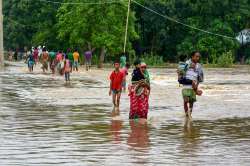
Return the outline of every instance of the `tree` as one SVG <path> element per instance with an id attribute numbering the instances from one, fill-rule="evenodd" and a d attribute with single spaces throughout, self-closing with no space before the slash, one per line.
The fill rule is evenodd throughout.
<path id="1" fill-rule="evenodd" d="M 56 22 L 56 13 L 59 5 L 55 5 L 38 1 L 22 0 L 23 1 L 17 0 L 4 0 L 4 39 L 6 48 L 22 48 L 25 46 L 31 47 L 33 45 L 40 45 L 44 44 L 52 48 L 57 48 L 59 44 L 55 40 L 56 34 L 54 26 Z M 60 2 L 61 0 L 57 0 Z"/>
<path id="2" fill-rule="evenodd" d="M 236 50 L 239 46 L 236 40 L 220 37 L 190 28 L 169 20 L 146 10 L 136 5 L 135 9 L 139 23 L 140 34 L 141 40 L 147 53 L 150 53 L 154 55 L 163 55 L 166 60 L 177 61 L 177 54 L 188 54 L 193 50 L 197 49 L 208 54 L 215 54 L 219 56 L 223 53 L 232 50 Z M 217 0 L 171 0 L 145 1 L 141 0 L 140 3 L 162 14 L 170 17 L 185 24 L 189 25 L 195 28 L 199 28 L 213 33 L 217 33 L 234 38 L 236 33 L 249 26 L 250 20 L 249 14 L 250 2 L 249 0 L 243 0 L 239 2 L 236 0 L 227 0 L 223 1 Z"/>
<path id="3" fill-rule="evenodd" d="M 107 51 L 111 54 L 118 54 L 122 52 L 124 39 L 125 30 L 126 14 L 127 8 L 125 2 L 119 2 L 121 3 L 109 4 L 104 4 L 94 5 L 86 4 L 77 6 L 73 6 L 68 4 L 63 5 L 59 10 L 57 16 L 59 20 L 57 26 L 59 32 L 58 37 L 61 40 L 68 42 L 71 47 L 75 46 L 79 46 L 86 49 L 89 45 L 100 50 L 100 62 L 99 67 L 102 67 L 105 51 Z M 127 48 L 132 52 L 131 45 L 131 41 L 138 37 L 135 31 L 134 26 L 135 17 L 133 12 L 131 12 L 129 20 L 128 37 L 128 44 Z"/>

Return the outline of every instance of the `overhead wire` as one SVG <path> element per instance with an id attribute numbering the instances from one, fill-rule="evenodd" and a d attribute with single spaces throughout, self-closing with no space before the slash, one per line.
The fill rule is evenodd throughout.
<path id="1" fill-rule="evenodd" d="M 121 0 L 117 0 L 101 1 L 91 2 L 87 1 L 79 2 L 63 2 L 48 0 L 37 0 L 37 1 L 49 3 L 58 4 L 62 4 L 77 5 L 96 5 L 101 4 L 99 5 L 104 4 L 110 4 L 119 3 L 123 1 Z M 35 1 L 33 0 L 25 0 L 28 1 Z"/>
<path id="2" fill-rule="evenodd" d="M 192 26 L 188 24 L 182 22 L 166 15 L 164 15 L 146 6 L 145 6 L 138 2 L 134 0 L 131 0 L 133 3 L 151 12 L 168 20 L 176 23 L 186 27 L 190 29 L 192 29 L 208 34 L 225 38 L 233 40 L 237 40 L 235 39 L 237 38 L 229 36 L 217 33 L 216 33 L 206 30 Z M 123 1 L 121 0 L 109 1 L 95 2 L 86 2 L 88 1 L 82 2 L 62 2 L 47 0 L 37 0 L 37 1 L 50 3 L 59 4 L 64 4 L 79 5 L 94 4 L 98 4 L 115 3 L 119 3 Z M 28 1 L 32 1 L 30 0 L 25 0 Z M 24 26 L 26 26 L 25 24 Z"/>
<path id="3" fill-rule="evenodd" d="M 235 39 L 237 38 L 229 36 L 220 34 L 219 33 L 215 33 L 202 29 L 195 27 L 179 21 L 173 18 L 166 15 L 164 15 L 150 8 L 145 6 L 138 2 L 134 0 L 132 0 L 133 3 L 151 12 L 168 20 L 176 23 L 186 27 L 190 29 L 192 29 L 203 32 L 207 34 L 208 34 L 221 37 L 233 40 L 237 40 Z"/>

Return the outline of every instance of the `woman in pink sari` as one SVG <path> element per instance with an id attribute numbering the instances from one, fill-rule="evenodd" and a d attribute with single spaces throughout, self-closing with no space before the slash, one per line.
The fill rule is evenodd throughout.
<path id="1" fill-rule="evenodd" d="M 146 65 L 147 64 L 143 63 L 136 62 L 135 65 L 136 67 L 132 75 L 132 84 L 129 88 L 130 104 L 130 108 L 129 119 L 138 119 L 144 121 L 146 121 L 148 116 L 149 103 L 150 86 L 149 77 L 146 70 Z"/>

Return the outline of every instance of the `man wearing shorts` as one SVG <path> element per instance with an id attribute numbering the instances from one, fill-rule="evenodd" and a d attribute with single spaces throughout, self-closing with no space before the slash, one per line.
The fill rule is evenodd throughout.
<path id="1" fill-rule="evenodd" d="M 198 86 L 200 82 L 203 82 L 203 71 L 201 65 L 199 64 L 200 56 L 201 56 L 199 52 L 196 51 L 191 54 L 191 60 L 190 60 L 186 62 L 190 67 L 187 72 L 187 73 L 189 72 L 190 77 L 196 78 L 196 80 L 192 80 L 196 82 L 197 82 L 196 87 L 194 90 L 194 88 L 192 84 L 183 85 L 182 95 L 184 100 L 184 108 L 186 116 L 190 118 L 192 113 L 194 104 L 196 101 L 196 94 L 200 95 L 203 93 L 197 93 L 196 89 L 198 89 Z M 201 92 L 203 91 L 198 91 Z M 193 64 L 193 68 L 192 66 Z"/>

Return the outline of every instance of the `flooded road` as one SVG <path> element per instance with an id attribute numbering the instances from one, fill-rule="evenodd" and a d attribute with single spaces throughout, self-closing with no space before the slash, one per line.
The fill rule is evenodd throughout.
<path id="1" fill-rule="evenodd" d="M 228 165 L 250 165 L 250 69 L 206 69 L 206 82 L 201 87 L 204 91 L 204 95 L 199 97 L 194 109 L 193 123 L 185 121 L 182 105 L 181 90 L 176 82 L 176 74 L 174 69 L 152 69 L 152 91 L 150 101 L 149 121 L 148 125 L 141 126 L 136 122 L 128 122 L 129 102 L 127 94 L 123 94 L 121 102 L 121 115 L 115 118 L 111 117 L 112 106 L 111 99 L 108 95 L 108 74 L 111 69 L 99 70 L 93 70 L 88 73 L 82 72 L 72 74 L 72 82 L 70 86 L 65 85 L 62 77 L 43 74 L 39 70 L 32 74 L 28 73 L 21 63 L 6 68 L 0 75 L 0 166 L 15 165 L 22 166 L 39 165 L 43 166 L 56 165 L 63 166 L 120 165 L 128 166 L 175 165 Z"/>

